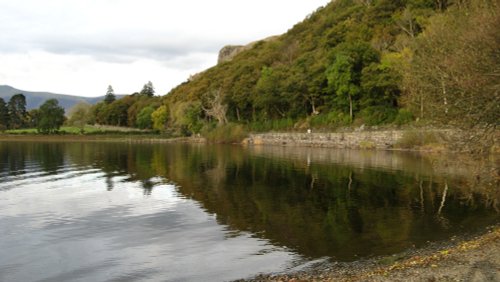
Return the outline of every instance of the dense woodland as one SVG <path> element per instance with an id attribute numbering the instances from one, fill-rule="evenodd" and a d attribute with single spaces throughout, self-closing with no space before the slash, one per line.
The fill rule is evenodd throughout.
<path id="1" fill-rule="evenodd" d="M 500 117 L 500 0 L 336 0 L 314 12 L 283 35 L 258 42 L 235 56 L 232 60 L 221 63 L 192 77 L 162 97 L 156 96 L 152 82 L 147 82 L 141 91 L 117 100 L 110 85 L 104 100 L 96 105 L 80 104 L 70 110 L 67 123 L 82 127 L 88 123 L 152 129 L 174 135 L 210 134 L 217 131 L 232 132 L 280 130 L 329 129 L 380 124 L 400 125 L 409 123 L 497 128 Z M 22 124 L 13 113 L 7 123 L 0 120 L 8 129 L 30 124 L 31 116 L 27 114 Z M 0 100 L 0 114 L 6 104 Z M 15 102 L 8 106 L 13 109 Z"/>
<path id="2" fill-rule="evenodd" d="M 232 61 L 221 63 L 173 89 L 162 101 L 168 114 L 166 128 L 180 128 L 184 131 L 196 133 L 213 124 L 240 123 L 252 130 L 263 130 L 320 127 L 334 128 L 353 125 L 403 124 L 417 120 L 442 124 L 455 123 L 466 126 L 481 124 L 496 127 L 500 119 L 500 32 L 499 1 L 477 1 L 403 0 L 399 1 L 379 0 L 368 1 L 354 0 L 337 0 L 316 11 L 283 35 L 271 40 L 258 42 L 249 50 L 241 52 Z"/>
<path id="3" fill-rule="evenodd" d="M 0 97 L 0 132 L 9 129 L 36 128 L 38 132 L 48 134 L 57 132 L 63 124 L 65 120 L 64 110 L 56 99 L 49 99 L 38 108 L 27 111 L 26 106 L 26 98 L 22 93 L 13 95 L 7 103 Z"/>

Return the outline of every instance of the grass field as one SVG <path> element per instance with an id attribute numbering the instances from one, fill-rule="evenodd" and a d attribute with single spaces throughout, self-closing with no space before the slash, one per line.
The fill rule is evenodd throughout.
<path id="1" fill-rule="evenodd" d="M 150 133 L 153 131 L 147 130 L 142 130 L 133 128 L 112 126 L 95 125 L 86 125 L 84 128 L 84 134 L 95 134 L 118 133 Z M 6 130 L 4 133 L 9 134 L 38 134 L 38 131 L 34 128 L 29 128 L 27 129 Z M 59 134 L 81 134 L 80 129 L 81 128 L 69 126 L 64 126 L 59 129 Z"/>

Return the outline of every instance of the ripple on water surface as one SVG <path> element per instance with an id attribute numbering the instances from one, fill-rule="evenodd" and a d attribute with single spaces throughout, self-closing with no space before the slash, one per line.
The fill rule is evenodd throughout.
<path id="1" fill-rule="evenodd" d="M 181 196 L 173 185 L 163 183 L 157 177 L 150 180 L 154 187 L 146 194 L 141 181 L 130 181 L 129 176 L 110 176 L 99 169 L 70 165 L 49 173 L 33 166 L 12 174 L 3 174 L 0 186 L 0 248 L 2 252 L 0 259 L 0 277 L 2 281 L 54 281 L 167 280 L 176 281 L 180 280 L 199 281 L 236 279 L 260 272 L 279 271 L 298 257 L 282 248 L 275 248 L 264 240 L 255 238 L 247 233 L 229 237 L 225 235 L 230 232 L 217 223 L 215 216 L 205 212 L 198 203 Z M 266 253 L 265 249 L 272 251 L 263 256 L 255 257 L 255 253 Z"/>

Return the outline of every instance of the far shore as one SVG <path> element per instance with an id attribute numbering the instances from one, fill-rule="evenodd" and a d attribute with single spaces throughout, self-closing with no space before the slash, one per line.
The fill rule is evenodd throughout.
<path id="1" fill-rule="evenodd" d="M 310 132 L 279 132 L 249 133 L 240 137 L 244 140 L 226 139 L 222 136 L 218 139 L 207 139 L 198 134 L 188 137 L 175 137 L 157 133 L 138 131 L 118 131 L 80 134 L 74 133 L 67 133 L 46 135 L 34 133 L 0 133 L 0 141 L 26 141 L 49 142 L 118 142 L 141 143 L 203 143 L 226 144 L 241 144 L 245 146 L 281 146 L 312 147 L 346 149 L 382 150 L 389 151 L 410 151 L 426 153 L 475 153 L 480 152 L 482 156 L 490 154 L 496 155 L 500 153 L 500 131 L 496 131 L 488 137 L 488 143 L 477 139 L 478 133 L 473 131 L 469 132 L 455 129 L 441 129 L 425 128 L 417 129 L 408 128 L 404 129 L 386 129 L 354 131 Z"/>
<path id="2" fill-rule="evenodd" d="M 62 135 L 55 134 L 51 135 L 33 134 L 0 134 L 0 141 L 16 142 L 20 141 L 24 141 L 28 142 L 32 141 L 41 142 L 120 142 L 143 143 L 197 143 L 205 142 L 204 138 L 192 137 L 168 137 L 160 135 L 148 134 L 90 134 L 86 135 L 70 134 L 60 134 Z"/>

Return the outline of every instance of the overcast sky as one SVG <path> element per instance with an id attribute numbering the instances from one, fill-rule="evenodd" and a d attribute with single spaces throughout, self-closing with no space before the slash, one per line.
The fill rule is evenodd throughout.
<path id="1" fill-rule="evenodd" d="M 328 0 L 136 0 L 0 0 L 0 85 L 5 84 L 24 90 L 41 91 L 87 96 L 104 96 L 108 85 L 112 85 L 116 93 L 127 94 L 139 91 L 146 82 L 152 81 L 158 94 L 162 95 L 192 75 L 216 64 L 218 51 L 224 46 L 230 44 L 242 44 L 283 33 L 319 7 L 328 4 Z"/>

